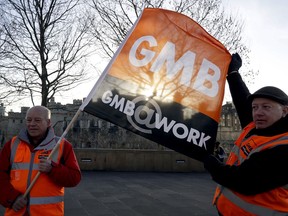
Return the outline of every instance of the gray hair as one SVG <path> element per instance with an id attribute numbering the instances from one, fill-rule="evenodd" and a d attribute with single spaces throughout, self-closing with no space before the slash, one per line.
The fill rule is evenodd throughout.
<path id="1" fill-rule="evenodd" d="M 39 106 L 41 105 L 37 106 L 34 106 L 28 109 L 27 113 L 26 114 L 26 119 L 28 114 L 28 113 L 32 111 L 38 112 L 41 113 L 42 116 L 46 119 L 50 120 L 51 118 L 51 112 L 47 107 L 43 106 Z"/>

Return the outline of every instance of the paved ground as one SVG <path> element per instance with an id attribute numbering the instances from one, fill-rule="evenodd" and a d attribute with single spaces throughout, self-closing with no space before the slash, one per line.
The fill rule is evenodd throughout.
<path id="1" fill-rule="evenodd" d="M 217 214 L 211 203 L 215 187 L 215 184 L 207 173 L 149 173 L 127 172 L 83 172 L 83 178 L 80 184 L 74 188 L 66 188 L 65 199 L 65 216 L 184 216 L 188 215 L 209 216 L 216 216 Z M 3 215 L 3 207 L 0 207 L 0 215 Z"/>

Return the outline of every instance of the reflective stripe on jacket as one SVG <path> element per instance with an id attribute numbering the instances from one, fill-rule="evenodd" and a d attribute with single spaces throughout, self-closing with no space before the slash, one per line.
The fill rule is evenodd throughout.
<path id="1" fill-rule="evenodd" d="M 214 203 L 217 207 L 218 210 L 222 215 L 237 216 L 239 215 L 244 216 L 258 215 L 263 216 L 281 216 L 288 215 L 288 191 L 286 186 L 281 187 L 262 193 L 250 196 L 247 196 L 236 192 L 222 186 L 217 186 L 214 198 Z M 255 127 L 254 123 L 250 123 L 247 127 L 245 127 L 239 138 L 236 140 L 235 145 L 232 150 L 226 163 L 226 164 L 231 165 L 240 165 L 254 153 L 258 152 L 281 145 L 288 145 L 288 133 L 277 135 L 271 137 L 255 136 L 254 135 L 247 137 L 245 136 Z"/>
<path id="2" fill-rule="evenodd" d="M 48 144 L 37 146 L 31 153 L 29 146 L 23 141 L 16 137 L 13 137 L 11 143 L 11 162 L 10 181 L 14 188 L 24 194 L 26 190 L 39 170 L 38 165 L 41 158 L 47 158 L 50 154 L 57 142 L 54 137 Z M 64 188 L 57 185 L 49 178 L 47 174 L 41 173 L 40 175 L 27 197 L 28 200 L 27 207 L 17 212 L 8 208 L 6 209 L 5 216 L 17 216 L 24 215 L 25 211 L 31 216 L 45 215 L 46 216 L 64 216 Z M 58 164 L 62 155 L 64 143 L 63 139 L 59 146 L 51 158 L 52 161 Z"/>

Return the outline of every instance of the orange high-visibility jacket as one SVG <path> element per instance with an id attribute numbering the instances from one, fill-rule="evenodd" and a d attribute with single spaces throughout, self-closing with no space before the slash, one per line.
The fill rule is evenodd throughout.
<path id="1" fill-rule="evenodd" d="M 53 138 L 48 145 L 41 146 L 41 144 L 38 146 L 31 152 L 28 145 L 24 141 L 20 141 L 16 136 L 12 138 L 11 145 L 11 169 L 10 173 L 11 183 L 14 187 L 16 189 L 24 194 L 33 179 L 38 172 L 38 166 L 40 158 L 47 158 L 57 142 Z M 27 197 L 28 201 L 27 207 L 17 212 L 12 209 L 7 208 L 5 212 L 5 216 L 20 216 L 24 215 L 25 211 L 29 213 L 29 215 L 34 216 L 44 215 L 47 216 L 64 216 L 64 187 L 59 186 L 52 181 L 48 176 L 49 175 L 42 172 Z M 53 155 L 51 159 L 54 162 L 58 164 L 62 155 L 64 140 L 60 144 L 58 149 Z"/>
<path id="2" fill-rule="evenodd" d="M 214 198 L 214 203 L 217 207 L 218 211 L 225 216 L 240 216 L 238 215 L 245 216 L 257 215 L 261 216 L 275 215 L 280 216 L 288 215 L 288 190 L 287 186 L 280 187 L 272 190 L 254 195 L 249 195 L 249 196 L 238 193 L 227 188 L 222 186 L 217 186 Z M 229 165 L 240 165 L 244 161 L 250 157 L 253 153 L 262 151 L 266 149 L 272 148 L 278 145 L 283 145 L 288 144 L 288 132 L 286 133 L 269 137 L 258 136 L 258 135 L 246 137 L 247 134 L 255 127 L 255 123 L 251 123 L 245 127 L 242 133 L 236 141 L 234 146 L 228 159 L 226 163 Z"/>

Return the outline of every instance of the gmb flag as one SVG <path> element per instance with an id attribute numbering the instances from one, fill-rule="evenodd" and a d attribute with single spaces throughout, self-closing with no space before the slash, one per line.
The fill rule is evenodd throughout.
<path id="1" fill-rule="evenodd" d="M 223 99 L 226 75 L 231 56 L 222 44 L 210 35 L 198 24 L 187 16 L 169 10 L 146 8 L 142 13 L 87 97 L 80 108 L 81 110 L 108 121 L 178 152 L 198 160 L 207 152 L 212 152 L 214 147 Z"/>

